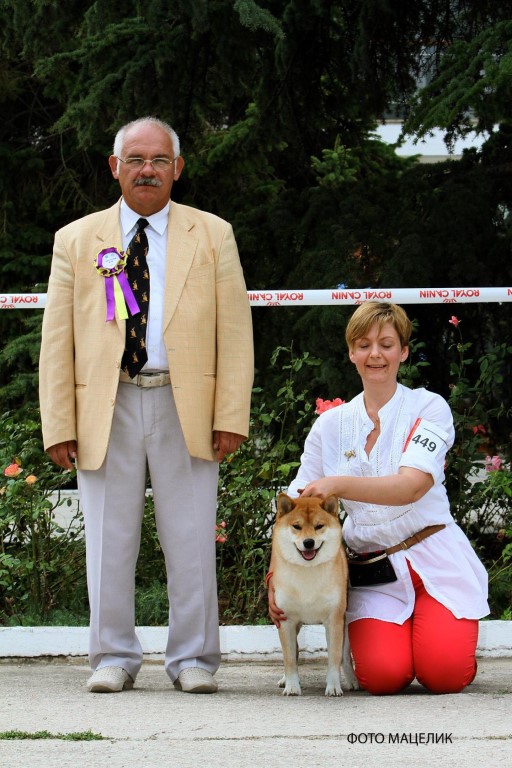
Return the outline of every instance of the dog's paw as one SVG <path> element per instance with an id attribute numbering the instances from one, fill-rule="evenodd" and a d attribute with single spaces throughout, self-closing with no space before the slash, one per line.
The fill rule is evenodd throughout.
<path id="1" fill-rule="evenodd" d="M 299 676 L 297 672 L 293 672 L 286 675 L 283 679 L 284 684 L 283 695 L 288 696 L 300 696 L 302 692 L 301 691 L 300 681 Z"/>
<path id="2" fill-rule="evenodd" d="M 280 679 L 277 684 L 279 688 L 284 688 L 286 683 L 286 679 L 284 675 L 283 675 Z"/>
<path id="3" fill-rule="evenodd" d="M 300 684 L 295 684 L 286 684 L 283 690 L 282 694 L 285 696 L 298 696 L 302 695 Z"/>
<path id="4" fill-rule="evenodd" d="M 359 690 L 360 686 L 355 673 L 353 661 L 347 639 L 346 639 L 343 650 L 342 668 L 345 681 L 345 690 Z"/>
<path id="5" fill-rule="evenodd" d="M 339 672 L 332 670 L 330 670 L 327 675 L 326 683 L 325 696 L 342 696 L 343 694 Z"/>
<path id="6" fill-rule="evenodd" d="M 327 685 L 326 689 L 325 690 L 325 696 L 341 696 L 343 695 L 343 691 L 340 685 L 339 686 L 335 686 Z"/>

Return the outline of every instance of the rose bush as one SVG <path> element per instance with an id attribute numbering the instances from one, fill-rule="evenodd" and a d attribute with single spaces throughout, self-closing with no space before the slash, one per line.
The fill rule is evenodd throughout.
<path id="1" fill-rule="evenodd" d="M 298 372 L 313 371 L 321 362 L 308 354 L 295 356 L 291 348 L 277 348 L 270 361 L 279 381 L 275 393 L 254 389 L 250 437 L 220 468 L 217 526 L 213 532 L 217 543 L 219 601 L 222 623 L 267 623 L 267 605 L 264 576 L 268 567 L 277 493 L 288 486 L 298 466 L 306 436 L 317 414 L 343 403 L 342 398 L 321 399 L 297 384 Z M 22 421 L 13 414 L 4 414 L 0 424 L 0 465 L 3 469 L 3 482 L 0 487 L 0 623 L 37 623 L 60 620 L 65 623 L 87 623 L 84 546 L 80 518 L 73 527 L 60 528 L 55 521 L 56 506 L 64 503 L 58 494 L 73 478 L 53 466 L 42 450 L 37 412 Z M 450 358 L 451 384 L 448 397 L 454 416 L 457 439 L 447 459 L 446 482 L 453 515 L 466 532 L 490 573 L 491 618 L 512 618 L 512 482 L 510 441 L 496 444 L 493 430 L 497 419 L 510 419 L 511 410 L 500 393 L 504 366 L 512 351 L 507 343 L 496 346 L 475 362 L 470 357 L 471 344 L 462 340 L 460 320 L 452 316 L 445 345 Z M 165 624 L 168 620 L 165 569 L 156 531 L 152 496 L 148 495 L 143 521 L 136 590 L 136 619 L 138 624 Z M 428 364 L 423 355 L 423 343 L 412 342 L 410 358 L 399 373 L 402 382 L 409 386 L 422 386 L 422 373 Z M 342 391 L 347 400 L 358 393 Z"/>

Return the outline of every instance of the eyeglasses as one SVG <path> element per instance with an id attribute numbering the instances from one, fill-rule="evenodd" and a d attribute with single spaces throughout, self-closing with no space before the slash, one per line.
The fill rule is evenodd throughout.
<path id="1" fill-rule="evenodd" d="M 164 157 L 158 157 L 151 159 L 144 159 L 140 157 L 131 157 L 124 159 L 116 156 L 116 159 L 123 163 L 129 168 L 135 170 L 142 170 L 146 163 L 150 163 L 154 170 L 159 171 L 167 171 L 173 163 L 177 160 L 179 156 L 172 159 Z"/>

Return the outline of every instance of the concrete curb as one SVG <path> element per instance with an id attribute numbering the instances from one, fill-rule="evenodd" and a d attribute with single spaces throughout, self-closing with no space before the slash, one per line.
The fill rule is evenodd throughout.
<path id="1" fill-rule="evenodd" d="M 72 656 L 87 656 L 88 638 L 88 629 L 84 627 L 0 627 L 0 658 L 26 658 Z M 274 626 L 265 625 L 261 626 L 224 626 L 220 628 L 221 651 L 225 660 L 265 660 L 280 659 L 282 654 L 277 630 Z M 479 626 L 479 638 L 477 652 L 478 657 L 512 657 L 512 621 L 480 621 Z M 313 658 L 322 656 L 326 654 L 325 633 L 322 626 L 305 626 L 299 634 L 299 645 L 304 656 Z M 164 655 L 167 639 L 167 627 L 137 627 L 137 633 L 145 655 Z"/>

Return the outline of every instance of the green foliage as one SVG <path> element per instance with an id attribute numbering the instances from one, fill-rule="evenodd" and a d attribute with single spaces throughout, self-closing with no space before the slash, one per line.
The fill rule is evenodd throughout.
<path id="1" fill-rule="evenodd" d="M 489 454 L 495 449 L 492 433 L 492 424 L 496 421 L 510 416 L 512 408 L 499 398 L 506 363 L 512 351 L 512 346 L 504 343 L 495 347 L 475 361 L 469 356 L 473 343 L 463 341 L 460 324 L 458 321 L 454 332 L 458 338 L 450 347 L 456 356 L 452 362 L 450 371 L 453 381 L 450 390 L 449 403 L 452 409 L 457 437 L 456 449 L 449 456 L 447 486 L 456 518 L 469 528 L 472 523 L 467 520 L 468 510 L 465 501 L 469 488 L 474 493 L 476 487 L 480 493 L 475 495 L 475 511 L 483 505 L 478 514 L 477 523 L 479 528 L 484 528 L 497 512 L 505 513 L 509 506 L 506 491 L 506 483 L 501 486 L 494 481 L 490 483 L 486 478 L 485 489 L 474 479 L 483 462 L 483 449 Z M 472 369 L 476 371 L 476 376 L 472 376 Z"/>
<path id="2" fill-rule="evenodd" d="M 457 40 L 446 50 L 440 60 L 439 73 L 430 84 L 419 92 L 411 102 L 412 113 L 403 129 L 422 138 L 430 130 L 439 127 L 447 128 L 447 144 L 451 147 L 456 137 L 464 135 L 472 131 L 492 132 L 496 125 L 504 122 L 510 124 L 510 102 L 512 95 L 511 77 L 512 73 L 512 21 L 508 17 L 487 28 L 482 29 L 469 39 Z"/>
<path id="3" fill-rule="evenodd" d="M 81 513 L 70 509 L 72 502 L 67 489 L 75 485 L 74 474 L 56 468 L 43 451 L 38 413 L 28 410 L 23 415 L 8 413 L 3 415 L 0 431 L 0 466 L 4 482 L 0 490 L 0 625 L 84 625 L 88 623 L 84 528 Z M 142 625 L 158 625 L 167 623 L 168 617 L 165 566 L 155 525 L 153 500 L 150 494 L 146 500 L 136 581 L 136 622 Z M 15 476 L 7 477 L 3 474 L 6 469 Z"/>
<path id="4" fill-rule="evenodd" d="M 249 288 L 327 288 L 342 283 L 352 287 L 511 284 L 512 185 L 508 171 L 512 156 L 507 89 L 511 3 L 474 0 L 401 0 L 395 3 L 303 0 L 200 0 L 196 2 L 81 0 L 0 0 L 0 100 L 3 118 L 0 127 L 0 268 L 4 290 L 32 291 L 47 282 L 53 233 L 61 225 L 113 202 L 119 193 L 106 163 L 115 130 L 125 121 L 150 112 L 170 121 L 179 132 L 186 161 L 185 172 L 172 192 L 176 199 L 217 213 L 233 223 Z M 500 128 L 489 137 L 481 151 L 470 154 L 461 162 L 424 166 L 398 157 L 371 133 L 389 108 L 408 112 L 418 134 L 430 125 L 419 101 L 410 102 L 420 76 L 435 74 L 444 61 L 454 67 L 453 86 L 466 87 L 462 69 L 475 73 L 484 61 L 486 75 L 471 98 L 461 99 L 460 125 L 465 125 L 468 104 L 483 124 L 499 116 Z M 345 386 L 336 336 L 322 333 L 321 327 L 343 330 L 344 311 L 305 312 L 281 309 L 255 312 L 257 366 L 263 369 L 275 345 L 293 343 L 298 354 L 311 349 L 325 361 L 314 382 L 326 391 Z M 3 410 L 36 402 L 38 333 L 35 325 L 26 326 L 19 312 L 0 313 L 0 333 L 7 348 L 0 365 L 0 396 Z M 500 337 L 497 321 L 510 322 L 510 308 L 487 305 L 472 314 L 487 325 L 491 345 Z M 432 381 L 441 389 L 447 382 L 439 350 L 430 358 Z M 444 320 L 422 324 L 431 351 Z M 449 83 L 438 91 L 448 98 Z M 270 376 L 262 385 L 275 388 Z M 436 95 L 428 90 L 428 105 Z"/>
<path id="5" fill-rule="evenodd" d="M 241 24 L 249 29 L 256 31 L 261 30 L 270 33 L 277 39 L 281 39 L 283 35 L 282 25 L 267 9 L 263 8 L 253 0 L 235 0 L 233 7 L 239 14 Z"/>
<path id="6" fill-rule="evenodd" d="M 223 623 L 258 623 L 266 619 L 266 596 L 263 585 L 270 558 L 271 533 L 275 514 L 275 499 L 278 493 L 289 485 L 299 465 L 304 440 L 312 423 L 313 405 L 306 392 L 297 390 L 296 379 L 299 371 L 320 365 L 320 361 L 305 354 L 297 357 L 291 348 L 279 348 L 275 350 L 271 360 L 271 367 L 277 367 L 281 381 L 275 396 L 270 398 L 261 390 L 254 391 L 250 437 L 235 454 L 222 464 L 219 483 L 218 516 L 225 524 L 226 541 L 218 544 L 218 579 L 219 601 Z"/>
<path id="7" fill-rule="evenodd" d="M 288 487 L 299 465 L 304 442 L 312 424 L 317 390 L 302 387 L 302 381 L 312 379 L 321 366 L 320 361 L 306 353 L 296 354 L 293 348 L 275 348 L 269 368 L 278 387 L 274 395 L 258 387 L 253 394 L 250 438 L 221 465 L 218 504 L 217 549 L 219 604 L 222 623 L 265 623 L 267 608 L 264 576 L 268 567 L 277 493 Z M 51 490 L 61 489 L 70 476 L 53 468 L 43 454 L 35 413 L 20 420 L 8 414 L 3 417 L 0 445 L 1 467 L 12 465 L 0 491 L 0 624 L 86 624 L 87 618 L 83 532 L 79 517 L 64 528 L 55 523 L 55 512 L 62 501 L 50 499 Z M 446 483 L 452 511 L 489 570 L 492 618 L 507 618 L 512 603 L 512 521 L 511 514 L 512 480 L 510 439 L 497 447 L 493 443 L 493 418 L 503 418 L 508 410 L 498 397 L 505 361 L 512 349 L 505 344 L 492 348 L 476 361 L 469 356 L 472 345 L 461 338 L 460 321 L 456 327 L 457 339 L 450 345 L 448 334 L 444 341 L 453 354 L 450 402 L 456 426 L 456 444 L 447 456 Z M 165 625 L 169 621 L 165 566 L 155 526 L 153 498 L 148 494 L 142 527 L 141 544 L 136 579 L 136 622 L 140 625 Z M 428 367 L 422 342 L 411 341 L 409 360 L 400 373 L 402 382 L 409 386 L 421 385 Z M 329 393 L 331 399 L 354 395 L 346 391 Z M 26 482 L 32 473 L 38 480 Z"/>
<path id="8" fill-rule="evenodd" d="M 506 442 L 496 445 L 492 424 L 511 416 L 512 408 L 501 399 L 504 372 L 512 351 L 512 346 L 505 342 L 497 345 L 475 361 L 470 357 L 473 343 L 464 341 L 461 330 L 461 323 L 454 315 L 451 320 L 456 338 L 450 346 L 454 354 L 450 372 L 453 378 L 449 400 L 454 417 L 456 443 L 448 455 L 446 471 L 446 483 L 452 514 L 467 534 L 489 570 L 491 610 L 497 618 L 512 606 L 512 472 L 510 437 Z"/>
<path id="9" fill-rule="evenodd" d="M 347 184 L 368 183 L 377 184 L 380 180 L 384 180 L 395 172 L 399 174 L 412 165 L 411 161 L 397 157 L 392 146 L 385 144 L 373 133 L 369 131 L 368 136 L 362 136 L 360 145 L 353 147 L 343 145 L 339 136 L 337 136 L 332 149 L 326 148 L 322 149 L 322 160 L 312 157 L 312 168 L 316 175 L 320 186 L 324 186 L 333 191 L 338 191 Z"/>
<path id="10" fill-rule="evenodd" d="M 0 731 L 0 740 L 43 740 L 52 739 L 68 741 L 96 741 L 106 739 L 101 734 L 95 733 L 90 730 L 82 732 L 54 733 L 45 730 L 33 732 L 16 730 Z"/>
<path id="11" fill-rule="evenodd" d="M 139 626 L 164 626 L 168 625 L 169 619 L 169 605 L 165 575 L 160 581 L 154 575 L 151 581 L 141 583 L 138 577 L 135 595 L 135 608 L 136 624 Z M 159 570 L 158 565 L 156 565 L 155 570 Z M 155 560 L 151 563 L 155 566 Z"/>
<path id="12" fill-rule="evenodd" d="M 75 515 L 65 527 L 56 522 L 56 513 L 63 504 L 62 489 L 70 480 L 70 474 L 59 470 L 51 463 L 42 450 L 37 413 L 28 413 L 21 421 L 17 415 L 7 413 L 2 416 L 0 439 L 0 463 L 4 483 L 0 490 L 0 623 L 23 622 L 28 617 L 38 616 L 44 622 L 54 610 L 64 607 L 76 615 L 82 612 L 86 591 L 85 586 L 83 528 L 81 520 Z"/>
<path id="13" fill-rule="evenodd" d="M 223 621 L 227 623 L 256 623 L 265 621 L 267 607 L 263 579 L 270 560 L 270 545 L 277 493 L 288 486 L 298 466 L 303 442 L 313 421 L 313 395 L 297 387 L 297 380 L 306 365 L 308 374 L 317 367 L 318 361 L 294 355 L 293 350 L 278 348 L 273 356 L 272 367 L 283 353 L 292 357 L 279 371 L 287 376 L 274 399 L 268 402 L 263 392 L 257 391 L 254 397 L 250 438 L 222 469 L 219 497 L 219 516 L 225 524 L 226 541 L 219 545 L 219 594 Z M 489 571 L 492 618 L 506 618 L 512 604 L 512 523 L 510 498 L 512 494 L 511 448 L 509 439 L 499 450 L 507 458 L 497 461 L 482 454 L 482 438 L 488 439 L 492 421 L 507 414 L 507 407 L 499 401 L 499 386 L 507 358 L 512 350 L 506 343 L 490 350 L 478 360 L 479 375 L 473 380 L 472 360 L 465 356 L 471 345 L 458 342 L 450 349 L 458 355 L 452 364 L 452 384 L 450 398 L 456 429 L 456 444 L 448 454 L 446 482 L 452 513 L 466 532 Z M 410 360 L 401 368 L 400 379 L 407 386 L 421 386 L 430 363 L 424 359 L 424 343 L 413 339 L 410 346 Z M 488 427 L 484 433 L 473 430 L 484 416 Z M 345 390 L 330 395 L 350 397 Z"/>
<path id="14" fill-rule="evenodd" d="M 398 373 L 398 380 L 405 386 L 412 388 L 423 385 L 425 373 L 424 368 L 428 368 L 430 364 L 426 359 L 423 351 L 426 347 L 425 342 L 419 342 L 416 338 L 412 337 L 409 342 L 409 354 L 407 360 L 401 364 Z M 418 326 L 417 322 L 413 320 L 413 334 L 417 332 Z"/>
<path id="15" fill-rule="evenodd" d="M 13 310 L 6 319 L 9 326 L 9 336 L 0 351 L 0 368 L 3 372 L 0 382 L 0 403 L 20 403 L 17 413 L 19 418 L 25 406 L 29 411 L 38 400 L 38 367 L 41 333 L 42 313 L 34 311 Z"/>
<path id="16" fill-rule="evenodd" d="M 510 213 L 512 190 L 503 164 L 512 143 L 503 132 L 499 141 L 497 136 L 481 155 L 469 154 L 460 161 L 432 164 L 386 163 L 384 153 L 374 154 L 382 160 L 381 166 L 369 164 L 366 147 L 362 151 L 364 175 L 357 183 L 346 179 L 346 171 L 334 164 L 346 148 L 339 145 L 336 152 L 323 167 L 328 184 L 320 183 L 308 197 L 309 207 L 299 225 L 300 251 L 290 242 L 295 262 L 284 281 L 286 288 L 333 288 L 339 285 L 352 288 L 509 285 L 512 280 Z M 346 393 L 353 376 L 341 353 L 345 323 L 351 309 L 345 307 L 266 311 L 264 319 L 257 316 L 256 330 L 269 327 L 269 334 L 256 338 L 259 351 L 271 338 L 273 343 L 293 339 L 297 351 L 311 350 L 324 361 L 317 382 L 318 386 Z M 430 387 L 447 396 L 450 379 L 445 330 L 450 311 L 449 305 L 412 305 L 408 311 L 412 319 L 419 321 L 428 362 Z M 499 304 L 466 304 L 458 310 L 471 332 L 476 354 L 481 355 L 505 338 L 512 318 L 512 303 Z M 512 401 L 512 388 L 504 384 L 504 400 Z M 358 174 L 352 155 L 348 171 Z M 495 427 L 507 434 L 507 422 Z"/>
<path id="17" fill-rule="evenodd" d="M 512 208 L 510 96 L 512 2 L 483 0 L 401 0 L 391 3 L 378 0 L 307 0 L 205 0 L 189 1 L 91 0 L 0 0 L 0 103 L 3 111 L 0 127 L 0 271 L 3 291 L 43 292 L 48 277 L 53 232 L 67 222 L 113 203 L 119 193 L 106 163 L 115 130 L 124 122 L 149 112 L 172 122 L 180 135 L 187 167 L 172 195 L 176 200 L 209 210 L 233 222 L 248 288 L 381 287 L 511 285 Z M 309 351 L 323 360 L 322 366 L 305 366 L 294 372 L 296 387 L 324 397 L 352 397 L 359 383 L 344 355 L 343 334 L 349 308 L 257 309 L 254 314 L 257 368 L 257 403 L 270 402 L 282 385 L 281 370 L 267 363 L 276 345 L 293 348 L 297 360 Z M 0 410 L 22 411 L 36 405 L 40 312 L 18 310 L 0 313 Z M 459 162 L 423 164 L 401 158 L 374 137 L 375 124 L 390 113 L 408 115 L 407 129 L 421 136 L 438 125 L 446 129 L 448 141 L 474 127 L 487 132 L 482 150 L 467 152 Z M 430 388 L 448 396 L 452 356 L 445 333 L 450 307 L 414 306 L 409 314 L 421 324 L 424 360 L 403 372 L 410 382 L 427 376 Z M 478 361 L 506 339 L 512 316 L 512 304 L 462 305 L 458 314 L 471 331 L 473 360 L 467 381 L 476 381 Z M 510 418 L 489 415 L 492 440 L 508 445 Z M 501 363 L 500 403 L 512 403 L 510 358 Z M 162 563 L 151 522 L 142 535 L 152 563 Z M 141 589 L 154 596 L 150 575 L 141 564 Z M 148 597 L 148 614 L 160 610 Z M 422 76 L 429 84 L 417 90 Z"/>
<path id="18" fill-rule="evenodd" d="M 142 524 L 141 539 L 136 575 L 135 607 L 136 623 L 143 626 L 168 624 L 169 606 L 167 592 L 167 582 L 164 557 L 160 545 L 156 527 L 153 496 L 148 493 L 146 497 L 146 501 Z"/>

